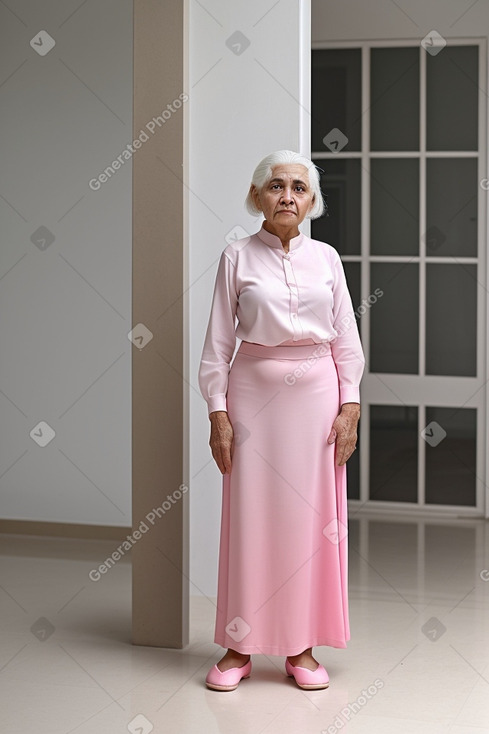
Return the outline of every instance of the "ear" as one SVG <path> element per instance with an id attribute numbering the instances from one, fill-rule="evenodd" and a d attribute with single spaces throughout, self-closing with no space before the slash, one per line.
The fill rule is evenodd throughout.
<path id="1" fill-rule="evenodd" d="M 309 214 L 310 212 L 314 206 L 316 201 L 316 195 L 314 194 L 311 201 L 308 211 Z"/>
<path id="2" fill-rule="evenodd" d="M 250 184 L 250 192 L 252 200 L 257 210 L 261 212 L 262 208 L 259 197 L 258 190 L 254 184 Z"/>

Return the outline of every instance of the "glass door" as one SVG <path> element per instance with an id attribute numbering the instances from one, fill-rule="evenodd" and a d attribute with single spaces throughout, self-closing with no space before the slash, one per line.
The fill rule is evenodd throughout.
<path id="1" fill-rule="evenodd" d="M 485 229 L 485 99 L 485 49 L 477 40 L 450 40 L 449 44 L 375 42 L 314 48 L 312 54 L 312 159 L 322 170 L 322 188 L 327 197 L 329 216 L 311 222 L 311 237 L 333 244 L 342 256 L 367 361 L 362 387 L 362 413 L 359 449 L 348 463 L 349 507 L 407 509 L 481 516 L 485 507 L 487 296 Z"/>

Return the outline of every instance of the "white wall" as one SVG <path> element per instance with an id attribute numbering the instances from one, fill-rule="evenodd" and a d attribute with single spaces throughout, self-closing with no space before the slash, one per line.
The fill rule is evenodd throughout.
<path id="1" fill-rule="evenodd" d="M 86 3 L 25 0 L 0 6 L 1 49 L 0 80 L 1 171 L 0 200 L 1 238 L 0 264 L 0 517 L 5 518 L 128 526 L 131 522 L 131 344 L 126 336 L 131 328 L 131 160 L 96 192 L 87 185 L 132 141 L 132 3 L 128 0 L 108 0 L 103 3 Z M 54 439 L 42 448 L 29 434 L 43 420 L 55 431 Z M 29 41 L 45 30 L 56 43 L 46 55 L 40 56 Z M 51 232 L 55 240 L 43 249 L 41 225 Z"/>
<path id="2" fill-rule="evenodd" d="M 254 168 L 261 158 L 273 150 L 288 148 L 309 154 L 309 94 L 310 32 L 307 1 L 287 0 L 265 6 L 260 0 L 243 0 L 231 3 L 227 0 L 209 0 L 203 8 L 199 3 L 190 3 L 190 72 L 189 129 L 190 140 L 189 177 L 189 227 L 190 437 L 191 540 L 190 593 L 216 595 L 222 476 L 213 461 L 208 444 L 210 426 L 206 405 L 199 392 L 197 374 L 219 256 L 226 245 L 226 235 L 239 226 L 251 234 L 260 228 L 262 219 L 250 217 L 244 209 L 244 200 Z M 226 41 L 237 30 L 251 43 L 239 56 L 226 46 Z"/>
<path id="3" fill-rule="evenodd" d="M 2 175 L 0 214 L 2 221 L 0 278 L 0 517 L 8 518 L 110 525 L 131 525 L 131 344 L 127 338 L 131 325 L 131 160 L 95 192 L 88 185 L 132 140 L 132 2 L 108 0 L 103 5 L 23 1 L 12 12 L 0 4 L 1 49 L 0 104 Z M 255 0 L 232 2 L 209 0 L 204 4 L 189 2 L 189 140 L 190 148 L 189 237 L 190 380 L 191 412 L 190 438 L 192 593 L 215 593 L 219 525 L 221 475 L 213 463 L 208 446 L 209 428 L 206 406 L 198 391 L 197 374 L 217 263 L 227 233 L 238 225 L 252 232 L 261 224 L 244 212 L 243 201 L 254 166 L 269 151 L 285 147 L 308 152 L 309 0 L 284 0 L 268 7 Z M 42 449 L 28 434 L 42 420 L 55 430 L 55 438 Z M 28 44 L 43 29 L 51 35 L 56 45 L 43 57 Z M 38 227 L 45 226 L 56 238 L 44 251 L 29 240 Z M 238 29 L 251 43 L 243 53 L 235 54 L 225 42 Z"/>

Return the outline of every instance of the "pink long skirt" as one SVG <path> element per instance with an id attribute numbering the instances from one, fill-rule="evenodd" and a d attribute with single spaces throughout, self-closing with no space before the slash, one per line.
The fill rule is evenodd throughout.
<path id="1" fill-rule="evenodd" d="M 332 425 L 340 409 L 338 376 L 329 345 L 306 343 L 296 345 L 266 346 L 242 341 L 230 368 L 227 398 L 228 415 L 235 431 L 231 473 L 223 475 L 217 609 L 214 641 L 223 647 L 250 654 L 295 655 L 310 647 L 325 645 L 344 649 L 350 637 L 348 610 L 346 466 L 335 465 L 336 445 L 326 443 Z"/>

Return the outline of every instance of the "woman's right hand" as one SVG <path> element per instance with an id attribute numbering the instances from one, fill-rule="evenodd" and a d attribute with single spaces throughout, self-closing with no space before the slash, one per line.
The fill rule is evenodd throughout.
<path id="1" fill-rule="evenodd" d="M 227 411 L 213 411 L 209 416 L 211 423 L 211 434 L 209 442 L 213 457 L 218 467 L 222 474 L 231 472 L 233 442 L 233 429 Z"/>

